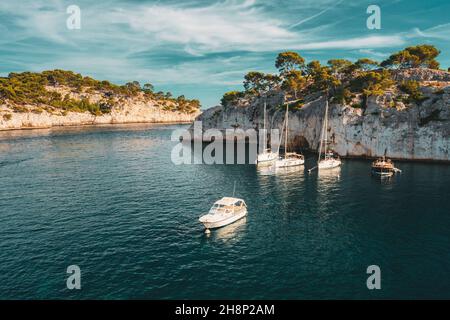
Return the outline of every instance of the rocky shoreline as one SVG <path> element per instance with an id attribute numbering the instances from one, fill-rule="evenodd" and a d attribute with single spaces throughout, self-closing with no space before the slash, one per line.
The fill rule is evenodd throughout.
<path id="1" fill-rule="evenodd" d="M 424 70 L 423 69 L 403 71 L 396 76 L 401 79 L 422 79 L 420 90 L 424 97 L 423 101 L 407 103 L 398 102 L 399 92 L 388 90 L 380 96 L 369 97 L 366 108 L 356 107 L 351 104 L 331 103 L 328 134 L 331 139 L 332 147 L 341 157 L 362 158 L 376 158 L 384 155 L 397 160 L 411 160 L 441 162 L 450 162 L 450 73 L 443 71 Z M 290 111 L 289 124 L 290 148 L 300 148 L 308 150 L 317 151 L 319 145 L 326 98 L 323 93 L 319 92 L 306 97 L 303 107 Z M 196 120 L 201 121 L 204 130 L 212 128 L 222 130 L 237 128 L 245 130 L 250 129 L 257 130 L 262 127 L 263 117 L 262 113 L 263 97 L 257 97 L 250 100 L 241 99 L 236 103 L 225 106 L 217 106 L 204 111 Z M 279 106 L 285 103 L 285 97 L 282 92 L 274 92 L 267 98 L 268 112 L 268 129 L 283 129 L 284 111 Z"/>
<path id="2" fill-rule="evenodd" d="M 97 116 L 87 112 L 81 113 L 69 112 L 65 115 L 54 114 L 44 111 L 40 114 L 36 114 L 31 112 L 23 113 L 6 113 L 12 115 L 10 119 L 4 119 L 0 114 L 0 131 L 13 130 L 40 129 L 56 127 L 92 125 L 111 124 L 151 123 L 191 123 L 200 112 L 189 114 L 180 112 L 159 110 L 158 108 L 147 107 L 145 108 L 137 106 L 131 106 L 126 108 L 119 108 L 108 114 Z"/>
<path id="3" fill-rule="evenodd" d="M 55 69 L 38 73 L 34 72 L 11 73 L 6 77 L 0 77 L 0 130 L 28 129 L 37 128 L 49 128 L 59 126 L 74 126 L 104 124 L 146 123 L 185 123 L 192 122 L 200 113 L 200 102 L 195 99 L 188 99 L 183 95 L 174 98 L 170 92 L 154 92 L 153 85 L 147 83 L 142 86 L 139 82 L 135 81 L 122 85 L 116 85 L 105 80 L 101 81 L 69 71 Z"/>
<path id="4" fill-rule="evenodd" d="M 191 123 L 201 112 L 199 109 L 192 112 L 186 112 L 175 110 L 167 110 L 162 102 L 155 99 L 150 99 L 142 94 L 138 94 L 134 97 L 126 97 L 116 98 L 115 105 L 111 107 L 109 112 L 105 113 L 95 114 L 87 111 L 83 112 L 67 111 L 53 108 L 47 105 L 37 104 L 29 105 L 31 104 L 20 105 L 5 103 L 0 105 L 0 131 L 39 128 L 47 128 L 63 126 L 75 126 L 105 124 L 148 123 Z M 67 95 L 76 100 L 87 99 L 91 102 L 100 102 L 104 94 L 96 92 L 92 93 L 73 92 L 70 88 L 60 87 L 47 87 L 48 91 L 56 92 L 62 95 Z"/>

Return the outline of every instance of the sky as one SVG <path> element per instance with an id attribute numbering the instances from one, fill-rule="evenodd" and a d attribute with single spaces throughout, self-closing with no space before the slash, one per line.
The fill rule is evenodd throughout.
<path id="1" fill-rule="evenodd" d="M 249 71 L 276 72 L 274 61 L 279 52 L 290 50 L 296 51 L 308 61 L 318 60 L 323 63 L 332 58 L 356 59 L 366 57 L 382 61 L 392 53 L 411 45 L 432 44 L 442 51 L 438 59 L 444 69 L 450 68 L 450 0 L 378 0 L 226 0 L 218 1 L 198 0 L 168 1 L 108 0 L 100 1 L 78 0 L 0 0 L 0 76 L 7 76 L 10 72 L 37 71 L 56 69 L 71 70 L 101 80 L 109 80 L 120 85 L 137 79 L 141 84 L 152 83 L 157 91 L 170 91 L 174 94 L 199 99 L 204 109 L 218 104 L 224 92 L 242 89 L 243 76 Z M 368 5 L 379 5 L 381 12 L 381 29 L 367 29 Z M 66 10 L 71 4 L 80 7 L 80 29 L 69 29 L 66 22 L 70 15 Z"/>

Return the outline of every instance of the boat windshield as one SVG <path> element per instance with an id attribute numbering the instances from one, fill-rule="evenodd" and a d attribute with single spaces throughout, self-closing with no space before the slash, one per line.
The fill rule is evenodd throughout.
<path id="1" fill-rule="evenodd" d="M 236 201 L 238 202 L 228 205 L 227 205 L 216 203 L 211 207 L 210 212 L 211 213 L 228 213 L 236 211 L 234 210 L 239 208 L 243 205 L 242 201 Z"/>
<path id="2" fill-rule="evenodd" d="M 217 204 L 217 203 L 213 205 L 210 211 L 210 212 L 215 213 L 224 213 L 233 211 L 231 206 L 227 206 L 222 204 Z"/>

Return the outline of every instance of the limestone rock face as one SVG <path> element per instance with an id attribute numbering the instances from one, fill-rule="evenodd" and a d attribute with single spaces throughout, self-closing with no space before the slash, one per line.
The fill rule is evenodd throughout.
<path id="1" fill-rule="evenodd" d="M 191 122 L 200 114 L 200 110 L 194 113 L 188 113 L 164 110 L 156 101 L 146 100 L 141 97 L 124 99 L 108 113 L 97 116 L 87 112 L 69 112 L 65 114 L 57 110 L 53 112 L 34 106 L 24 106 L 30 111 L 26 112 L 14 112 L 13 106 L 5 105 L 0 105 L 0 130 L 4 130 L 30 128 L 47 128 L 55 126 L 64 126 L 102 124 L 127 123 L 150 123 Z M 92 102 L 99 101 L 102 97 L 98 94 L 85 95 L 70 93 L 70 97 L 80 99 L 86 97 Z M 56 88 L 55 90 L 65 95 L 67 90 Z"/>
<path id="2" fill-rule="evenodd" d="M 65 115 L 58 114 L 54 114 L 44 111 L 38 114 L 30 112 L 22 113 L 2 113 L 5 114 L 11 114 L 11 118 L 9 119 L 0 115 L 0 130 L 31 128 L 47 128 L 55 126 L 65 126 L 103 124 L 126 123 L 149 123 L 192 122 L 199 113 L 190 114 L 172 111 L 165 111 L 155 107 L 143 106 L 137 105 L 135 106 L 125 106 L 122 108 L 114 109 L 110 114 L 106 114 L 99 116 L 95 116 L 88 112 L 81 113 L 69 112 Z"/>
<path id="3" fill-rule="evenodd" d="M 422 102 L 393 102 L 393 92 L 387 92 L 382 96 L 368 98 L 366 109 L 347 105 L 329 104 L 329 118 L 328 137 L 332 141 L 331 146 L 340 156 L 371 157 L 387 156 L 398 159 L 450 161 L 450 83 L 440 89 L 423 87 L 422 91 L 426 99 Z M 304 147 L 317 150 L 320 142 L 320 138 L 325 109 L 325 97 L 319 94 L 305 98 L 306 103 L 299 109 L 290 111 L 289 122 L 289 134 L 291 147 Z M 262 128 L 263 118 L 263 98 L 256 98 L 250 103 L 219 106 L 206 110 L 197 120 L 202 121 L 203 129 L 215 128 L 221 130 L 235 128 L 247 129 L 252 128 L 256 129 Z M 282 131 L 285 111 L 280 106 L 284 101 L 284 97 L 280 94 L 274 94 L 267 99 L 268 109 L 268 129 L 277 128 Z M 443 72 L 448 77 L 449 73 Z"/>
<path id="4" fill-rule="evenodd" d="M 442 70 L 437 70 L 422 68 L 410 68 L 408 69 L 404 69 L 396 70 L 393 75 L 396 80 L 412 80 L 424 82 L 425 81 L 450 81 L 450 73 Z"/>

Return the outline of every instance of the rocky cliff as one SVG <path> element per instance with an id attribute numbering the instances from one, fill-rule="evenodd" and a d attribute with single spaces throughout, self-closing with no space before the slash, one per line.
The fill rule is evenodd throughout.
<path id="1" fill-rule="evenodd" d="M 407 100 L 404 94 L 395 87 L 388 90 L 382 95 L 369 97 L 364 106 L 361 106 L 361 97 L 356 96 L 351 103 L 345 104 L 331 103 L 328 134 L 332 141 L 331 147 L 341 156 L 354 157 L 376 157 L 384 155 L 397 159 L 450 161 L 450 72 L 423 69 L 410 69 L 396 72 L 394 77 L 398 80 L 420 80 L 421 101 Z M 305 96 L 305 103 L 299 108 L 291 110 L 289 121 L 289 134 L 292 147 L 300 147 L 318 150 L 325 109 L 326 96 L 319 92 Z M 247 129 L 252 128 L 257 129 L 262 127 L 263 97 L 252 99 L 241 99 L 231 105 L 214 107 L 205 111 L 196 119 L 202 121 L 204 129 L 215 128 L 219 129 L 236 128 Z M 285 109 L 280 106 L 286 101 L 282 91 L 272 93 L 267 97 L 269 129 L 274 128 L 282 129 Z"/>
<path id="2" fill-rule="evenodd" d="M 38 114 L 32 112 L 20 113 L 11 113 L 5 108 L 6 114 L 12 114 L 11 118 L 4 118 L 0 112 L 0 130 L 22 129 L 41 128 L 47 128 L 55 126 L 73 126 L 82 125 L 130 123 L 169 123 L 173 122 L 182 123 L 192 122 L 198 113 L 193 114 L 189 114 L 176 111 L 165 111 L 155 107 L 142 105 L 132 104 L 115 108 L 110 113 L 97 116 L 87 112 L 82 113 L 74 112 L 69 112 L 65 115 L 52 113 L 45 111 Z"/>
<path id="3" fill-rule="evenodd" d="M 45 109 L 30 105 L 24 106 L 28 111 L 16 112 L 14 107 L 7 105 L 0 106 L 0 130 L 4 130 L 34 128 L 47 128 L 55 126 L 71 126 L 82 125 L 105 124 L 132 123 L 147 123 L 192 122 L 200 112 L 188 113 L 177 111 L 164 110 L 156 101 L 148 101 L 137 98 L 130 98 L 113 107 L 109 113 L 97 115 L 87 112 L 64 112 L 56 110 Z"/>
<path id="4" fill-rule="evenodd" d="M 146 84 L 143 88 L 136 82 L 120 86 L 112 84 L 107 81 L 100 81 L 74 73 L 70 71 L 55 70 L 38 73 L 25 72 L 20 74 L 12 73 L 7 77 L 0 79 L 0 130 L 32 128 L 46 128 L 54 126 L 65 126 L 95 124 L 131 123 L 148 122 L 154 123 L 171 122 L 192 122 L 200 113 L 198 100 L 190 100 L 182 96 L 174 99 L 170 93 L 154 93 L 152 85 Z"/>

